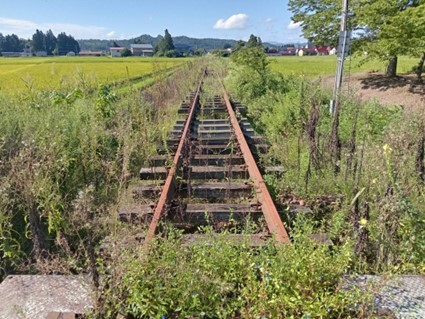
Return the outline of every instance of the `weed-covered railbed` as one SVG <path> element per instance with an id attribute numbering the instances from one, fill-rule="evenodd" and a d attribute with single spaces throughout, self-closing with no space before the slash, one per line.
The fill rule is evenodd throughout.
<path id="1" fill-rule="evenodd" d="M 271 72 L 263 50 L 247 48 L 234 55 L 230 64 L 211 59 L 191 63 L 178 69 L 168 78 L 164 72 L 158 72 L 156 82 L 148 88 L 118 94 L 108 85 L 98 83 L 96 91 L 82 83 L 48 91 L 31 88 L 16 97 L 0 95 L 0 277 L 13 273 L 91 273 L 97 301 L 91 317 L 103 318 L 266 318 L 375 318 L 368 294 L 343 285 L 349 276 L 359 273 L 394 271 L 408 273 L 424 273 L 424 189 L 425 171 L 424 158 L 425 130 L 423 114 L 406 114 L 400 107 L 384 108 L 377 103 L 359 104 L 354 98 L 344 98 L 341 109 L 337 145 L 333 145 L 331 137 L 333 118 L 328 112 L 329 94 L 318 85 L 295 77 L 287 77 Z M 139 225 L 118 223 L 117 210 L 125 199 L 128 185 L 165 137 L 175 121 L 177 108 L 199 78 L 203 63 L 207 63 L 214 74 L 224 79 L 232 94 L 248 106 L 248 116 L 258 132 L 263 134 L 271 145 L 271 152 L 261 159 L 264 163 L 281 164 L 285 170 L 282 176 L 266 175 L 266 180 L 279 206 L 292 240 L 291 245 L 275 246 L 272 240 L 263 247 L 251 247 L 249 242 L 236 244 L 226 238 L 227 233 L 215 237 L 210 228 L 200 229 L 206 240 L 189 245 L 182 240 L 181 233 L 168 227 L 148 246 L 140 245 L 146 229 Z M 312 233 L 328 233 L 333 245 L 320 245 L 310 239 Z M 290 204 L 301 204 L 311 208 L 312 213 L 292 212 Z M 222 86 L 204 88 L 212 97 Z"/>
<path id="2" fill-rule="evenodd" d="M 281 203 L 283 210 L 289 210 L 290 204 L 305 205 L 312 209 L 311 213 L 289 213 L 284 216 L 289 227 L 300 216 L 316 223 L 316 232 L 326 232 L 337 245 L 343 244 L 348 240 L 354 240 L 355 261 L 352 269 L 368 272 L 392 271 L 410 273 L 423 273 L 425 269 L 425 170 L 424 162 L 425 115 L 421 109 L 415 113 L 407 113 L 401 106 L 385 107 L 374 101 L 360 103 L 355 96 L 343 96 L 337 123 L 329 110 L 330 92 L 323 89 L 317 81 L 313 83 L 299 76 L 277 74 L 270 71 L 267 59 L 255 48 L 246 48 L 234 55 L 230 73 L 225 82 L 235 96 L 247 104 L 249 117 L 259 133 L 263 134 L 271 144 L 271 152 L 262 159 L 267 163 L 284 165 L 285 173 L 279 177 L 271 175 L 265 177 L 277 201 Z"/>

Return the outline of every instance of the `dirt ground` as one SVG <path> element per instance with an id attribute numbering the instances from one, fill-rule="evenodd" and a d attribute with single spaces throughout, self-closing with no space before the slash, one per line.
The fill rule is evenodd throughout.
<path id="1" fill-rule="evenodd" d="M 367 72 L 354 74 L 345 77 L 342 88 L 344 94 L 348 93 L 356 95 L 360 100 L 365 101 L 375 99 L 385 105 L 398 105 L 402 106 L 407 110 L 417 110 L 418 108 L 425 109 L 425 84 L 418 84 L 416 81 L 416 74 L 406 74 L 400 75 L 393 79 L 386 78 L 382 73 Z M 328 77 L 323 80 L 324 85 L 333 89 L 334 81 L 334 77 Z"/>

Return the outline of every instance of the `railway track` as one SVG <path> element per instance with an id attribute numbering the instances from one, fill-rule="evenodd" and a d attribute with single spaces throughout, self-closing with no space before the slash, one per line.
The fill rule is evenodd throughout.
<path id="1" fill-rule="evenodd" d="M 172 223 L 176 228 L 183 229 L 183 239 L 190 242 L 203 236 L 198 232 L 199 226 L 210 225 L 218 232 L 227 229 L 232 229 L 229 239 L 233 241 L 248 240 L 251 245 L 260 245 L 272 237 L 279 243 L 289 243 L 289 238 L 266 186 L 256 160 L 259 154 L 268 151 L 261 136 L 256 135 L 247 119 L 243 115 L 246 109 L 240 103 L 232 102 L 223 86 L 221 94 L 212 96 L 203 93 L 203 80 L 195 91 L 191 93 L 181 105 L 178 111 L 179 117 L 162 146 L 158 148 L 158 155 L 151 157 L 149 166 L 140 169 L 140 183 L 132 189 L 132 196 L 136 204 L 129 209 L 124 209 L 119 213 L 122 221 L 138 221 L 150 225 L 144 242 L 148 242 L 160 231 L 163 224 Z M 247 234 L 241 230 L 248 221 L 255 223 L 254 232 Z M 219 81 L 210 75 L 206 75 L 209 81 Z"/>

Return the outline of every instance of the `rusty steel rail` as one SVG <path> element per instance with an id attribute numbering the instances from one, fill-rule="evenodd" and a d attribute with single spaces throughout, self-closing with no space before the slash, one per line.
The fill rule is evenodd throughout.
<path id="1" fill-rule="evenodd" d="M 290 241 L 288 234 L 282 222 L 269 192 L 264 181 L 261 173 L 252 154 L 231 104 L 225 89 L 223 85 L 223 95 L 229 116 L 232 125 L 239 145 L 247 166 L 250 177 L 253 181 L 257 196 L 259 202 L 269 230 L 274 237 L 275 240 L 280 243 L 289 243 Z"/>
<path id="2" fill-rule="evenodd" d="M 183 149 L 186 142 L 192 121 L 194 117 L 196 107 L 199 102 L 199 96 L 202 84 L 202 77 L 197 88 L 193 102 L 191 106 L 189 115 L 188 115 L 182 135 L 179 142 L 178 147 L 174 156 L 173 163 L 168 173 L 161 195 L 157 204 L 155 208 L 152 220 L 149 227 L 148 232 L 145 238 L 145 242 L 148 242 L 154 237 L 157 230 L 158 224 L 165 210 L 167 205 L 173 197 L 175 190 L 176 185 L 175 178 L 176 173 L 180 167 L 183 161 L 182 154 Z"/>

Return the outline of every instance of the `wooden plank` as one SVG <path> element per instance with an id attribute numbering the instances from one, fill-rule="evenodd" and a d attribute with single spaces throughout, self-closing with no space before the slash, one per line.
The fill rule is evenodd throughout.
<path id="1" fill-rule="evenodd" d="M 191 179 L 224 179 L 228 178 L 241 179 L 245 179 L 248 177 L 248 173 L 246 167 L 241 165 L 231 165 L 227 166 L 190 166 L 189 169 Z"/>
<path id="2" fill-rule="evenodd" d="M 132 192 L 133 199 L 137 201 L 149 199 L 156 199 L 159 195 L 161 193 L 163 186 L 161 185 L 155 184 L 151 184 L 149 185 L 138 185 L 133 187 Z"/>
<path id="3" fill-rule="evenodd" d="M 167 176 L 169 169 L 165 167 L 160 166 L 158 167 L 152 166 L 154 167 L 145 167 L 147 168 L 142 167 L 139 172 L 139 176 L 141 180 L 165 180 Z"/>
<path id="4" fill-rule="evenodd" d="M 205 154 L 207 155 L 196 155 L 192 158 L 190 160 L 190 164 L 195 166 L 204 165 L 216 165 L 220 166 L 227 165 L 240 165 L 244 164 L 244 158 L 238 155 L 211 155 Z"/>
<path id="5" fill-rule="evenodd" d="M 182 195 L 188 195 L 188 188 L 190 188 L 190 194 L 194 197 L 212 199 L 233 198 L 248 197 L 252 195 L 252 186 L 248 184 L 244 183 L 230 182 L 192 182 L 189 187 L 187 184 L 182 183 L 180 191 Z"/>
<path id="6" fill-rule="evenodd" d="M 119 219 L 121 222 L 132 223 L 149 223 L 154 212 L 154 207 L 155 207 L 154 203 L 149 205 L 134 205 L 128 206 L 119 210 L 118 215 Z"/>

